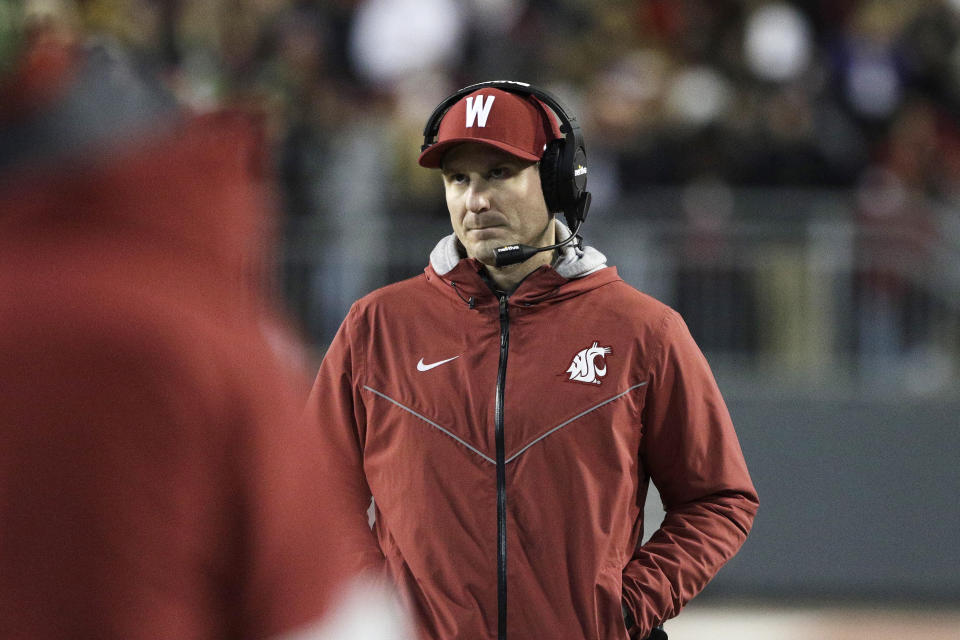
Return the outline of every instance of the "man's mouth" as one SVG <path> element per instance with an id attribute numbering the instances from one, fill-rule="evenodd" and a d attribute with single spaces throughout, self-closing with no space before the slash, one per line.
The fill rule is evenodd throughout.
<path id="1" fill-rule="evenodd" d="M 487 225 L 480 227 L 474 227 L 467 230 L 467 233 L 471 234 L 474 238 L 483 239 L 497 235 L 501 235 L 499 230 L 505 227 L 502 225 Z"/>

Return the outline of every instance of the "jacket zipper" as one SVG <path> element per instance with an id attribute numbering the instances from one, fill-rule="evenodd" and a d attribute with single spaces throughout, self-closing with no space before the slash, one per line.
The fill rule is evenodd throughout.
<path id="1" fill-rule="evenodd" d="M 500 334 L 500 348 L 495 407 L 496 470 L 497 476 L 497 522 L 498 540 L 497 555 L 498 577 L 498 640 L 506 640 L 507 592 L 507 563 L 506 496 L 504 430 L 504 392 L 509 340 L 509 317 L 507 305 L 507 295 L 500 295 L 499 300 Z"/>

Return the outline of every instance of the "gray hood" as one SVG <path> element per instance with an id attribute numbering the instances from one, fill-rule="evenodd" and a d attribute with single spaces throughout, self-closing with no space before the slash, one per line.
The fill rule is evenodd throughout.
<path id="1" fill-rule="evenodd" d="M 590 246 L 586 246 L 582 249 L 578 249 L 573 242 L 559 249 L 557 259 L 552 266 L 561 276 L 570 279 L 580 278 L 595 272 L 607 266 L 605 257 L 601 252 Z M 439 275 L 444 275 L 451 271 L 463 257 L 460 252 L 456 234 L 452 233 L 440 240 L 430 254 L 430 263 L 434 271 Z M 561 242 L 570 236 L 570 229 L 559 220 L 555 220 L 557 241 Z"/>

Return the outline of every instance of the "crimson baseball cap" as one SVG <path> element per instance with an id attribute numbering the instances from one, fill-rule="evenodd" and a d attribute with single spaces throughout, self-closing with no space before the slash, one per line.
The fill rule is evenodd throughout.
<path id="1" fill-rule="evenodd" d="M 420 154 L 418 162 L 422 167 L 439 168 L 444 154 L 455 145 L 466 142 L 477 142 L 492 146 L 518 157 L 531 161 L 540 160 L 549 141 L 564 137 L 554 117 L 543 103 L 533 96 L 522 95 L 494 88 L 477 90 L 458 101 L 444 115 L 438 130 L 437 141 Z"/>

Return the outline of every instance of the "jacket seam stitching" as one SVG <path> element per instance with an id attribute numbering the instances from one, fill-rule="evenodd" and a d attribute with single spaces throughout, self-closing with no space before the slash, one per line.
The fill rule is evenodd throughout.
<path id="1" fill-rule="evenodd" d="M 648 380 L 655 379 L 659 382 L 662 381 L 663 373 L 662 369 L 659 365 L 663 358 L 666 352 L 668 325 L 674 318 L 676 313 L 673 309 L 668 307 L 664 310 L 659 323 L 657 331 L 657 351 L 655 355 L 651 360 L 647 362 Z M 640 419 L 641 425 L 645 426 L 646 422 L 644 419 L 647 407 L 645 404 L 641 412 Z M 645 448 L 642 445 L 641 454 Z"/>
<path id="2" fill-rule="evenodd" d="M 354 378 L 358 381 L 364 379 L 368 368 L 366 344 L 363 340 L 355 339 L 358 337 L 362 312 L 360 308 L 359 302 L 352 304 L 348 314 L 349 323 L 348 328 L 349 332 L 348 339 L 349 344 L 358 351 L 357 367 Z"/>
<path id="3" fill-rule="evenodd" d="M 586 410 L 554 427 L 525 445 L 514 454 L 505 460 L 505 465 L 518 457 L 535 444 L 543 440 L 552 434 L 560 430 L 590 413 L 600 408 L 625 396 L 632 391 L 646 385 L 648 381 L 644 381 L 630 387 L 624 391 Z"/>
<path id="4" fill-rule="evenodd" d="M 667 340 L 668 325 L 674 318 L 674 312 L 671 308 L 667 308 L 664 312 L 658 328 L 658 335 L 659 339 L 658 343 L 658 351 L 655 359 L 648 364 L 652 374 L 652 370 L 662 359 L 665 353 Z"/>
<path id="5" fill-rule="evenodd" d="M 485 455 L 475 447 L 430 419 L 381 392 L 363 384 L 363 388 L 380 397 L 388 401 L 418 418 L 469 449 L 469 450 L 489 463 L 496 464 L 495 460 Z"/>

